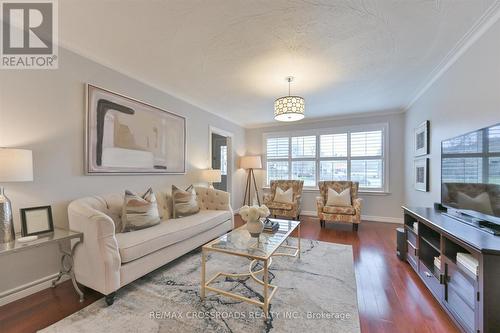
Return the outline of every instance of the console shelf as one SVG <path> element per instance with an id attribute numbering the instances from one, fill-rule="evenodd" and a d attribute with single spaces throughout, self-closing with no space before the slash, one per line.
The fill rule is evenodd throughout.
<path id="1" fill-rule="evenodd" d="M 413 208 L 403 207 L 407 250 L 406 256 L 407 260 L 444 309 L 463 332 L 471 333 L 494 332 L 500 332 L 500 316 L 496 316 L 500 306 L 500 237 L 492 235 L 443 214 L 431 208 Z M 457 261 L 457 253 L 464 253 L 472 255 L 479 263 L 477 275 L 472 272 Z M 440 257 L 440 268 L 433 265 L 436 257 Z"/>

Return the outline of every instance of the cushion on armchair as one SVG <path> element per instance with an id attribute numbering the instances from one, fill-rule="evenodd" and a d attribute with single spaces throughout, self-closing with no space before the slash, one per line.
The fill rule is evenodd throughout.
<path id="1" fill-rule="evenodd" d="M 293 204 L 293 188 L 288 188 L 285 192 L 281 187 L 277 187 L 275 195 L 273 201 L 279 203 Z"/>
<path id="2" fill-rule="evenodd" d="M 289 210 L 292 210 L 293 208 L 293 204 L 291 203 L 283 203 L 272 201 L 271 202 L 267 202 L 266 205 L 269 209 Z"/>
<path id="3" fill-rule="evenodd" d="M 328 188 L 328 197 L 326 205 L 329 206 L 335 206 L 348 207 L 352 205 L 351 198 L 351 192 L 349 188 L 344 189 L 344 190 L 339 193 L 333 189 L 332 188 Z"/>
<path id="4" fill-rule="evenodd" d="M 350 206 L 327 206 L 323 207 L 323 212 L 329 214 L 336 214 L 351 215 L 355 215 L 356 213 L 354 207 Z"/>

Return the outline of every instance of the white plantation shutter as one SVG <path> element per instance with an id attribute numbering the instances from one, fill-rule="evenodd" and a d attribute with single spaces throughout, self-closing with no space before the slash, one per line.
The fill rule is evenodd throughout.
<path id="1" fill-rule="evenodd" d="M 347 157 L 347 133 L 341 133 L 337 134 L 329 134 L 320 136 L 320 157 Z"/>
<path id="2" fill-rule="evenodd" d="M 303 136 L 299 137 L 291 137 L 292 147 L 292 158 L 316 158 L 316 136 Z"/>
<path id="3" fill-rule="evenodd" d="M 271 138 L 267 139 L 267 157 L 268 159 L 277 158 L 288 158 L 289 154 L 289 138 L 287 137 L 281 137 L 277 138 Z"/>
<path id="4" fill-rule="evenodd" d="M 304 186 L 317 187 L 317 180 L 348 180 L 359 181 L 361 190 L 380 191 L 386 191 L 385 176 L 385 159 L 386 159 L 384 138 L 387 125 L 371 126 L 371 130 L 364 131 L 356 130 L 334 131 L 329 133 L 322 129 L 320 134 L 298 136 L 288 135 L 281 137 L 270 137 L 266 138 L 267 174 L 267 181 L 275 179 L 299 179 L 304 180 Z M 499 126 L 498 143 L 500 148 L 500 128 Z M 500 161 L 491 161 L 496 167 Z"/>

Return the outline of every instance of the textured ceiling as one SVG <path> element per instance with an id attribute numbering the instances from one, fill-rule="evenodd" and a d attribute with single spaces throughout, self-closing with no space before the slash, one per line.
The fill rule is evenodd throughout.
<path id="1" fill-rule="evenodd" d="M 431 73 L 463 36 L 468 32 L 494 1 L 490 0 L 365 0 L 349 1 L 215 0 L 142 1 L 124 0 L 59 0 L 60 38 L 63 46 L 150 84 L 187 101 L 242 125 L 249 126 L 273 121 L 273 102 L 276 97 L 287 94 L 286 76 L 293 75 L 296 79 L 292 86 L 292 93 L 306 97 L 306 117 L 310 118 L 392 110 L 404 108 L 428 80 Z"/>

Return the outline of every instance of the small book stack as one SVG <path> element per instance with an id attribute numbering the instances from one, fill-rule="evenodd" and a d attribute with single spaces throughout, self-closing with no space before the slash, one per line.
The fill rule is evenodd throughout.
<path id="1" fill-rule="evenodd" d="M 441 259 L 439 255 L 438 257 L 434 257 L 434 264 L 435 268 L 438 268 L 436 269 L 441 270 Z"/>
<path id="2" fill-rule="evenodd" d="M 274 233 L 275 232 L 279 230 L 279 223 L 276 221 L 267 220 L 264 225 L 264 232 Z"/>
<path id="3" fill-rule="evenodd" d="M 471 254 L 467 253 L 462 253 L 458 252 L 456 258 L 457 264 L 459 264 L 463 267 L 469 271 L 474 275 L 478 275 L 478 260 L 474 258 Z"/>
<path id="4" fill-rule="evenodd" d="M 418 231 L 418 222 L 414 222 L 413 224 L 413 228 L 417 233 Z"/>

